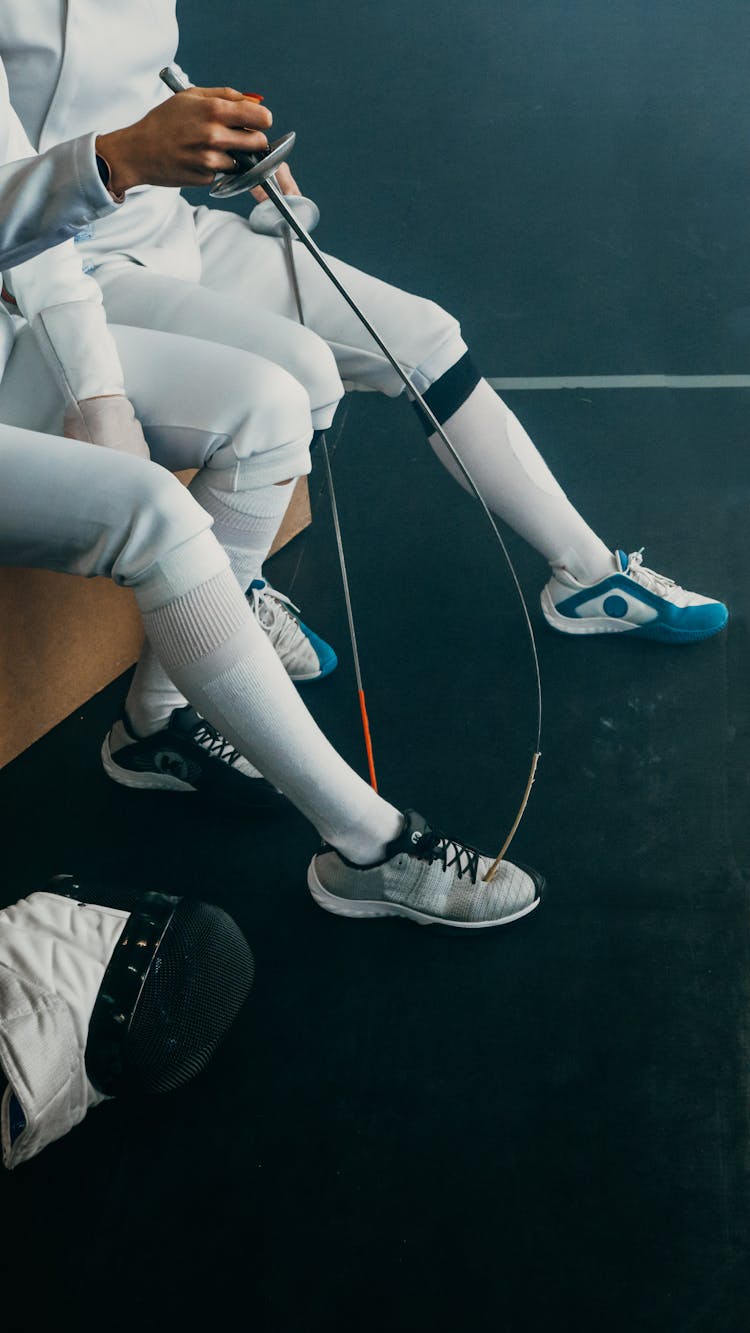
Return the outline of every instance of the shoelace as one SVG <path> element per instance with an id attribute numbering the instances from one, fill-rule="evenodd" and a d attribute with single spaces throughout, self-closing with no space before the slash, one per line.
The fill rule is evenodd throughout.
<path id="1" fill-rule="evenodd" d="M 431 830 L 422 836 L 414 848 L 414 856 L 431 864 L 436 861 L 441 861 L 443 872 L 455 865 L 459 879 L 469 873 L 472 883 L 476 884 L 480 853 L 474 849 Z"/>
<path id="2" fill-rule="evenodd" d="M 648 587 L 659 595 L 663 595 L 676 586 L 675 581 L 644 566 L 642 558 L 644 547 L 636 552 L 629 554 L 627 567 L 625 572 L 632 575 L 636 581 L 644 586 Z"/>
<path id="3" fill-rule="evenodd" d="M 232 766 L 241 758 L 240 752 L 236 750 L 226 738 L 222 736 L 214 726 L 205 720 L 201 720 L 194 729 L 191 735 L 191 739 L 203 748 L 211 757 L 216 758 Z"/>
<path id="4" fill-rule="evenodd" d="M 292 646 L 292 642 L 299 633 L 298 622 L 292 612 L 299 614 L 299 610 L 288 597 L 265 584 L 261 587 L 251 585 L 247 595 L 251 595 L 253 612 L 261 625 L 266 631 L 278 653 L 283 654 L 284 650 Z"/>

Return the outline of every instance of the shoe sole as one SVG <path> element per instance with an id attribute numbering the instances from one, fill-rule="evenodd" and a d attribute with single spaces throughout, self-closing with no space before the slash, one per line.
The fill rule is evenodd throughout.
<path id="1" fill-rule="evenodd" d="M 171 775 L 149 772 L 137 773 L 119 766 L 112 755 L 108 736 L 106 736 L 102 745 L 101 752 L 102 765 L 107 776 L 120 785 L 131 789 L 168 791 L 197 794 L 197 789 L 190 784 Z"/>
<path id="2" fill-rule="evenodd" d="M 334 664 L 328 666 L 324 669 L 314 673 L 304 674 L 294 674 L 288 672 L 289 678 L 294 684 L 309 683 L 320 680 L 332 674 L 338 664 L 336 661 Z"/>
<path id="3" fill-rule="evenodd" d="M 132 790 L 171 792 L 202 796 L 204 800 L 211 800 L 213 795 L 171 775 L 149 772 L 137 773 L 119 766 L 112 755 L 108 736 L 106 736 L 100 752 L 103 768 L 108 777 L 120 785 Z M 264 815 L 287 811 L 290 807 L 288 800 L 280 793 L 275 794 L 264 792 L 262 796 L 257 791 L 252 794 L 253 800 L 244 799 L 241 795 L 223 793 L 214 798 L 225 804 L 238 805 L 244 809 L 256 810 Z M 248 783 L 254 779 L 247 778 Z"/>
<path id="4" fill-rule="evenodd" d="M 324 888 L 317 876 L 314 859 L 308 867 L 307 883 L 312 897 L 320 907 L 333 914 L 354 918 L 400 917 L 422 926 L 432 926 L 450 929 L 473 930 L 499 927 L 511 924 L 526 917 L 538 907 L 542 900 L 545 884 L 542 878 L 538 884 L 538 896 L 530 905 L 511 915 L 488 921 L 474 922 L 454 921 L 448 918 L 429 915 L 408 907 L 379 900 L 349 900 L 334 895 Z"/>
<path id="5" fill-rule="evenodd" d="M 645 625 L 635 625 L 623 620 L 603 616 L 584 620 L 563 616 L 557 610 L 546 586 L 540 596 L 541 608 L 546 621 L 555 631 L 569 635 L 588 635 L 614 633 L 628 633 L 632 636 L 664 643 L 685 644 L 703 641 L 712 637 L 723 630 L 729 617 L 726 613 L 721 623 L 709 629 L 696 631 L 682 630 L 652 622 Z"/>

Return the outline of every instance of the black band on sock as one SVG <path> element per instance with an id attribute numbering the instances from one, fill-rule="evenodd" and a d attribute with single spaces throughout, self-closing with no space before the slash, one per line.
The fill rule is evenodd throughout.
<path id="1" fill-rule="evenodd" d="M 423 396 L 428 406 L 442 426 L 463 404 L 480 382 L 481 377 L 471 358 L 468 350 L 461 358 L 430 386 Z M 435 429 L 424 415 L 418 402 L 413 400 L 413 405 L 427 434 L 433 434 Z"/>

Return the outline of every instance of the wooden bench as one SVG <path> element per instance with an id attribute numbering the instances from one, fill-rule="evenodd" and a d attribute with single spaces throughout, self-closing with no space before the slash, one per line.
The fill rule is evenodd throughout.
<path id="1" fill-rule="evenodd" d="M 140 653 L 143 632 L 133 593 L 103 578 L 88 579 L 40 570 L 0 568 L 0 767 L 10 761 L 133 664 Z M 287 543 L 311 522 L 307 478 L 300 478 L 271 553 Z M 177 474 L 186 482 L 194 473 Z"/>

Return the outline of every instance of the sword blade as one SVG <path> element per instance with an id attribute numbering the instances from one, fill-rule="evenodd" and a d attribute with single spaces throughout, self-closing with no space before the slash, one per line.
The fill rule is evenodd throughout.
<path id="1" fill-rule="evenodd" d="M 527 806 L 541 753 L 542 703 L 541 674 L 536 641 L 528 608 L 516 571 L 494 517 L 470 471 L 422 395 L 413 384 L 409 375 L 338 277 L 312 238 L 287 205 L 273 177 L 269 176 L 263 183 L 264 188 L 291 229 L 315 260 L 372 338 L 396 373 L 451 456 L 481 508 L 502 551 L 515 588 L 525 621 L 534 672 L 536 699 L 536 735 L 529 776 L 521 803 L 503 847 L 484 877 L 484 882 L 490 882 L 496 874 L 501 861 L 515 835 Z"/>
<path id="2" fill-rule="evenodd" d="M 401 380 L 446 448 L 464 477 L 472 493 L 480 505 L 505 557 L 522 609 L 529 638 L 536 680 L 537 730 L 535 754 L 540 754 L 542 715 L 541 678 L 535 638 L 527 605 L 516 572 L 497 524 L 477 484 L 440 423 L 400 362 L 396 358 L 356 301 L 339 279 L 324 255 L 306 230 L 299 222 L 273 179 L 267 178 L 263 187 L 298 238 L 313 257 L 373 339 Z"/>

